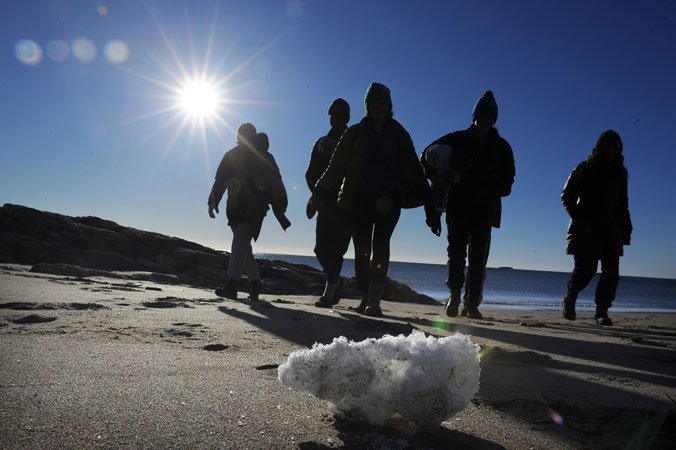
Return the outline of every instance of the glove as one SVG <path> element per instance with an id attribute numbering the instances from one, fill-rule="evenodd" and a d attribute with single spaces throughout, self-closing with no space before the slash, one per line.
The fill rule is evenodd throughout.
<path id="1" fill-rule="evenodd" d="M 313 197 L 310 197 L 310 198 L 307 203 L 306 208 L 306 215 L 308 219 L 312 219 L 316 213 L 317 209 L 313 201 Z"/>
<path id="2" fill-rule="evenodd" d="M 441 214 L 436 211 L 433 206 L 425 206 L 426 222 L 427 225 L 435 235 L 440 236 L 441 232 Z"/>

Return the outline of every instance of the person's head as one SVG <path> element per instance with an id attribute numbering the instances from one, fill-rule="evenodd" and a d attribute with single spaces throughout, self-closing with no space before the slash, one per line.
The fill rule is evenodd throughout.
<path id="1" fill-rule="evenodd" d="M 350 119 L 350 108 L 348 102 L 341 98 L 338 98 L 332 102 L 328 110 L 328 113 L 331 127 L 337 130 L 341 130 L 345 129 Z"/>
<path id="2" fill-rule="evenodd" d="M 623 148 L 623 144 L 620 135 L 613 130 L 605 130 L 599 137 L 589 157 L 590 161 L 603 162 L 609 162 L 618 161 L 623 162 L 622 152 Z"/>
<path id="3" fill-rule="evenodd" d="M 262 153 L 269 151 L 269 139 L 266 133 L 261 132 L 256 134 L 254 138 L 253 143 L 255 149 Z"/>
<path id="4" fill-rule="evenodd" d="M 239 144 L 249 145 L 253 145 L 253 141 L 256 135 L 256 129 L 254 125 L 250 123 L 244 123 L 240 125 L 237 131 L 237 140 Z"/>
<path id="5" fill-rule="evenodd" d="M 364 100 L 367 118 L 368 117 L 378 120 L 388 119 L 392 117 L 392 103 L 390 90 L 384 85 L 380 83 L 374 82 L 371 83 L 366 92 Z"/>
<path id="6" fill-rule="evenodd" d="M 472 121 L 480 130 L 484 131 L 489 129 L 494 126 L 497 121 L 498 113 L 498 107 L 493 94 L 492 91 L 488 90 L 478 100 L 474 106 L 472 113 Z"/>

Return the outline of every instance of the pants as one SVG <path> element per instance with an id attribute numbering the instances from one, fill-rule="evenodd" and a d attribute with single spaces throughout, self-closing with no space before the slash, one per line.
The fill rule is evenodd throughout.
<path id="1" fill-rule="evenodd" d="M 606 310 L 610 308 L 616 295 L 617 286 L 619 281 L 619 256 L 611 254 L 600 258 L 601 264 L 601 275 L 595 293 L 595 302 L 598 307 Z M 575 265 L 568 283 L 568 295 L 575 299 L 580 291 L 586 287 L 593 277 L 597 270 L 599 259 L 580 256 L 574 256 Z"/>
<path id="2" fill-rule="evenodd" d="M 368 197 L 360 199 L 355 206 L 353 213 L 353 242 L 355 253 L 355 273 L 359 287 L 364 294 L 368 293 L 370 282 L 384 283 L 387 275 L 390 257 L 390 240 L 400 216 L 401 209 L 397 202 L 390 196 Z"/>
<path id="3" fill-rule="evenodd" d="M 228 269 L 228 278 L 235 279 L 239 279 L 244 271 L 250 281 L 256 281 L 260 279 L 260 273 L 258 265 L 253 255 L 251 242 L 253 237 L 253 226 L 248 222 L 243 222 L 231 228 L 233 232 L 233 237 L 231 247 L 231 252 Z"/>
<path id="4" fill-rule="evenodd" d="M 350 232 L 347 228 L 347 224 L 342 212 L 335 208 L 331 210 L 320 212 L 317 217 L 316 230 L 316 244 L 314 250 L 318 260 L 323 269 L 328 283 L 338 283 L 343 263 L 343 258 L 348 248 L 350 240 Z"/>
<path id="5" fill-rule="evenodd" d="M 477 306 L 483 301 L 483 287 L 485 278 L 487 261 L 490 249 L 491 235 L 491 222 L 473 223 L 466 219 L 447 219 L 448 255 L 448 278 L 446 283 L 451 291 L 460 291 L 467 280 L 464 299 L 467 304 Z M 468 257 L 467 279 L 465 279 L 465 264 Z"/>

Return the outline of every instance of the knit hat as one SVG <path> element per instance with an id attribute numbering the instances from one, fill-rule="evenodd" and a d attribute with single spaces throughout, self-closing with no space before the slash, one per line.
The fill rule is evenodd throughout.
<path id="1" fill-rule="evenodd" d="M 480 115 L 485 115 L 494 118 L 495 121 L 497 121 L 498 113 L 498 107 L 494 97 L 492 91 L 488 90 L 484 94 L 476 103 L 473 109 L 472 114 L 472 119 L 474 120 Z"/>
<path id="2" fill-rule="evenodd" d="M 348 122 L 350 117 L 350 108 L 349 104 L 345 100 L 341 98 L 336 98 L 331 104 L 328 110 L 328 114 L 331 115 L 338 112 L 343 112 L 347 115 Z"/>
<path id="3" fill-rule="evenodd" d="M 368 104 L 371 99 L 380 98 L 384 98 L 388 104 L 390 112 L 392 109 L 392 103 L 390 90 L 383 84 L 375 82 L 372 82 L 368 88 L 365 95 L 364 100 L 365 108 L 368 109 Z"/>

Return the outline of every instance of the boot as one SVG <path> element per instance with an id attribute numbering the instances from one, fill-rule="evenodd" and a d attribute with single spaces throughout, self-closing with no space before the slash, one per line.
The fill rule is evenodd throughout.
<path id="1" fill-rule="evenodd" d="M 333 298 L 331 300 L 331 306 L 336 305 L 340 300 L 342 295 L 343 285 L 343 278 L 339 277 L 338 285 L 334 292 Z"/>
<path id="2" fill-rule="evenodd" d="M 349 307 L 349 309 L 353 310 L 358 313 L 360 314 L 364 314 L 366 309 L 368 305 L 368 294 L 363 294 L 360 303 L 357 307 Z"/>
<path id="3" fill-rule="evenodd" d="M 612 320 L 608 316 L 608 308 L 599 306 L 596 306 L 595 318 L 597 325 L 606 326 L 612 326 L 613 324 Z"/>
<path id="4" fill-rule="evenodd" d="M 466 310 L 467 317 L 471 319 L 476 319 L 478 320 L 483 319 L 483 316 L 476 305 L 470 304 L 471 305 L 466 305 L 464 309 Z"/>
<path id="5" fill-rule="evenodd" d="M 460 290 L 451 290 L 450 296 L 448 298 L 446 304 L 445 309 L 447 316 L 452 317 L 456 317 L 458 314 L 459 307 L 461 300 Z"/>
<path id="6" fill-rule="evenodd" d="M 564 298 L 562 303 L 562 307 L 563 317 L 568 320 L 573 321 L 576 319 L 576 314 L 575 307 L 576 297 L 578 296 L 568 293 Z"/>
<path id="7" fill-rule="evenodd" d="M 258 301 L 261 287 L 261 281 L 259 280 L 251 280 L 249 283 L 249 297 L 251 301 Z"/>
<path id="8" fill-rule="evenodd" d="M 237 299 L 237 291 L 239 279 L 229 278 L 226 281 L 225 286 L 219 287 L 215 290 L 216 295 L 221 296 L 219 297 L 224 297 L 235 300 Z"/>
<path id="9" fill-rule="evenodd" d="M 373 317 L 383 317 L 382 311 L 380 307 L 380 301 L 384 291 L 384 283 L 377 283 L 371 282 L 369 286 L 368 305 L 365 310 L 365 315 Z"/>

